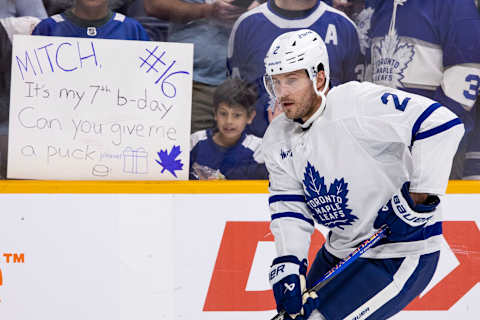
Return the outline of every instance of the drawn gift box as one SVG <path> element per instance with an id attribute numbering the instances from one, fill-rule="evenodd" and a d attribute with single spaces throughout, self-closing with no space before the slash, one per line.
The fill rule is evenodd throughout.
<path id="1" fill-rule="evenodd" d="M 148 154 L 145 149 L 141 147 L 134 149 L 130 147 L 126 147 L 123 151 L 123 157 L 124 161 L 123 170 L 125 173 L 138 174 L 144 174 L 148 173 Z"/>

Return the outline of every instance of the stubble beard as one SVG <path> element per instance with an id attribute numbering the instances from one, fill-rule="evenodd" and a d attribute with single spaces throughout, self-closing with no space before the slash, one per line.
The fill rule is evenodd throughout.
<path id="1" fill-rule="evenodd" d="M 293 120 L 296 119 L 302 119 L 309 115 L 309 117 L 314 113 L 313 111 L 316 105 L 317 101 L 317 97 L 318 97 L 315 92 L 310 92 L 308 98 L 306 99 L 300 99 L 302 100 L 294 103 L 300 106 L 296 110 L 292 110 L 292 112 L 285 111 L 286 117 Z"/>

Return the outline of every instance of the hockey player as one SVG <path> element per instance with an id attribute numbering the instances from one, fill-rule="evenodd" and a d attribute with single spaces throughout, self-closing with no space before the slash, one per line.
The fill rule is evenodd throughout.
<path id="1" fill-rule="evenodd" d="M 232 77 L 237 77 L 257 85 L 259 96 L 256 106 L 257 114 L 249 128 L 250 132 L 258 136 L 263 136 L 273 112 L 279 110 L 269 98 L 262 81 L 263 73 L 263 60 L 271 42 L 279 35 L 285 32 L 306 28 L 314 30 L 321 35 L 327 46 L 331 65 L 335 67 L 331 76 L 333 85 L 339 84 L 358 79 L 363 77 L 359 39 L 355 25 L 344 13 L 331 7 L 320 0 L 285 0 L 271 0 L 243 14 L 235 23 L 229 40 L 227 65 Z"/>
<path id="2" fill-rule="evenodd" d="M 61 14 L 58 14 L 43 20 L 39 23 L 32 33 L 34 35 L 95 38 L 134 40 L 150 40 L 146 32 L 139 22 L 131 18 L 126 17 L 122 14 L 113 12 L 108 9 L 108 0 L 76 0 L 74 6 L 70 9 Z"/>
<path id="3" fill-rule="evenodd" d="M 274 234 L 277 256 L 273 261 L 269 275 L 278 309 L 283 309 L 294 319 L 385 319 L 400 311 L 426 288 L 437 266 L 442 233 L 440 196 L 445 193 L 452 159 L 464 131 L 463 125 L 454 113 L 433 100 L 414 94 L 365 82 L 352 82 L 329 88 L 330 66 L 326 47 L 320 36 L 312 30 L 298 30 L 281 35 L 272 43 L 265 59 L 265 85 L 270 95 L 282 105 L 284 113 L 273 120 L 263 139 L 262 149 L 270 179 L 271 230 Z M 305 288 L 310 288 L 333 266 L 384 225 L 388 227 L 389 235 L 334 278 L 315 294 L 305 294 Z M 307 255 L 315 222 L 330 229 L 326 242 L 317 254 L 306 277 Z"/>

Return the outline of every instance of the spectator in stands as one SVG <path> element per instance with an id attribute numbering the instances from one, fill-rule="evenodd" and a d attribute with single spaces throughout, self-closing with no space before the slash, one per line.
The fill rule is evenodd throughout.
<path id="1" fill-rule="evenodd" d="M 270 45 L 277 36 L 285 32 L 307 28 L 316 31 L 323 39 L 327 46 L 331 68 L 331 81 L 333 86 L 352 80 L 363 79 L 363 58 L 360 52 L 359 40 L 355 24 L 342 12 L 333 8 L 320 0 L 269 0 L 268 2 L 242 15 L 236 22 L 231 33 L 228 50 L 228 68 L 232 77 L 237 77 L 256 84 L 259 92 L 259 98 L 256 104 L 257 115 L 249 128 L 249 132 L 262 137 L 271 119 L 282 111 L 280 106 L 276 106 L 275 101 L 271 101 L 263 84 L 264 66 L 264 58 Z"/>
<path id="2" fill-rule="evenodd" d="M 464 123 L 466 132 L 453 163 L 450 179 L 462 179 L 463 175 L 465 153 L 474 127 L 477 109 L 473 107 L 480 88 L 480 16 L 472 0 L 434 0 L 430 1 L 416 0 L 370 0 L 365 10 L 369 10 L 371 17 L 369 35 L 371 48 L 367 52 L 367 62 L 372 63 L 368 69 L 372 75 L 368 78 L 376 83 L 423 95 L 441 103 L 457 114 Z M 480 144 L 480 140 L 473 143 Z"/>
<path id="3" fill-rule="evenodd" d="M 40 22 L 33 32 L 34 35 L 75 37 L 90 38 L 125 39 L 126 40 L 149 40 L 147 33 L 138 21 L 127 17 L 122 14 L 111 11 L 108 6 L 108 0 L 98 0 L 94 1 L 88 0 L 76 0 L 74 6 L 61 14 L 54 15 Z"/>
<path id="4" fill-rule="evenodd" d="M 147 14 L 172 23 L 169 30 L 168 41 L 173 42 L 194 43 L 194 69 L 193 80 L 191 133 L 214 126 L 213 95 L 216 87 L 226 79 L 226 54 L 228 39 L 233 22 L 241 13 L 258 5 L 258 1 L 250 0 L 247 8 L 232 5 L 232 0 L 144 0 L 145 8 Z"/>
<path id="5" fill-rule="evenodd" d="M 23 17 L 12 17 L 0 18 L 0 178 L 2 179 L 6 177 L 6 176 L 8 141 L 8 131 L 10 91 L 11 66 L 12 52 L 12 40 L 14 34 L 22 34 L 29 35 L 40 21 L 41 20 L 35 17 L 25 16 Z"/>
<path id="6" fill-rule="evenodd" d="M 38 18 L 43 19 L 47 17 L 47 13 L 43 4 L 42 0 L 0 0 L 0 18 L 30 16 Z"/>
<path id="7" fill-rule="evenodd" d="M 168 21 L 165 21 L 152 16 L 147 15 L 145 11 L 144 4 L 144 0 L 135 0 L 128 8 L 127 12 L 127 16 L 132 17 L 139 21 L 145 29 L 147 33 L 152 41 L 167 41 L 168 35 L 168 29 L 169 25 Z"/>
<path id="8" fill-rule="evenodd" d="M 321 0 L 323 1 L 329 5 L 335 8 L 344 12 L 351 19 L 355 22 L 356 22 L 355 17 L 365 6 L 365 0 Z"/>
<path id="9" fill-rule="evenodd" d="M 369 40 L 367 34 L 368 29 L 371 15 L 369 17 L 368 15 L 368 11 L 365 12 L 366 2 L 373 0 L 321 0 L 335 8 L 342 11 L 356 24 L 360 43 L 360 48 L 362 55 L 365 55 L 365 51 L 368 46 L 369 48 L 368 42 Z M 366 16 L 368 16 L 368 23 L 365 24 Z"/>
<path id="10" fill-rule="evenodd" d="M 239 79 L 228 79 L 216 88 L 213 99 L 216 125 L 215 129 L 208 129 L 195 132 L 191 137 L 190 172 L 190 179 L 267 179 L 267 172 L 258 150 L 261 144 L 261 139 L 252 135 L 247 134 L 245 130 L 246 125 L 250 123 L 255 115 L 254 105 L 257 95 L 254 87 Z"/>

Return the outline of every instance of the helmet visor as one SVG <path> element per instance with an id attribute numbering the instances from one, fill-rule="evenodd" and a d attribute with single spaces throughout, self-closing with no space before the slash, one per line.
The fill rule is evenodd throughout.
<path id="1" fill-rule="evenodd" d="M 307 86 L 311 86 L 312 84 L 311 80 L 308 75 L 306 71 L 303 69 L 281 75 L 274 75 L 274 76 L 266 74 L 263 78 L 264 85 L 268 94 L 273 98 L 277 98 L 288 93 L 294 93 L 301 90 Z"/>
<path id="2" fill-rule="evenodd" d="M 275 88 L 274 85 L 272 76 L 270 75 L 265 74 L 263 77 L 263 82 L 267 92 L 271 98 L 276 98 Z"/>

